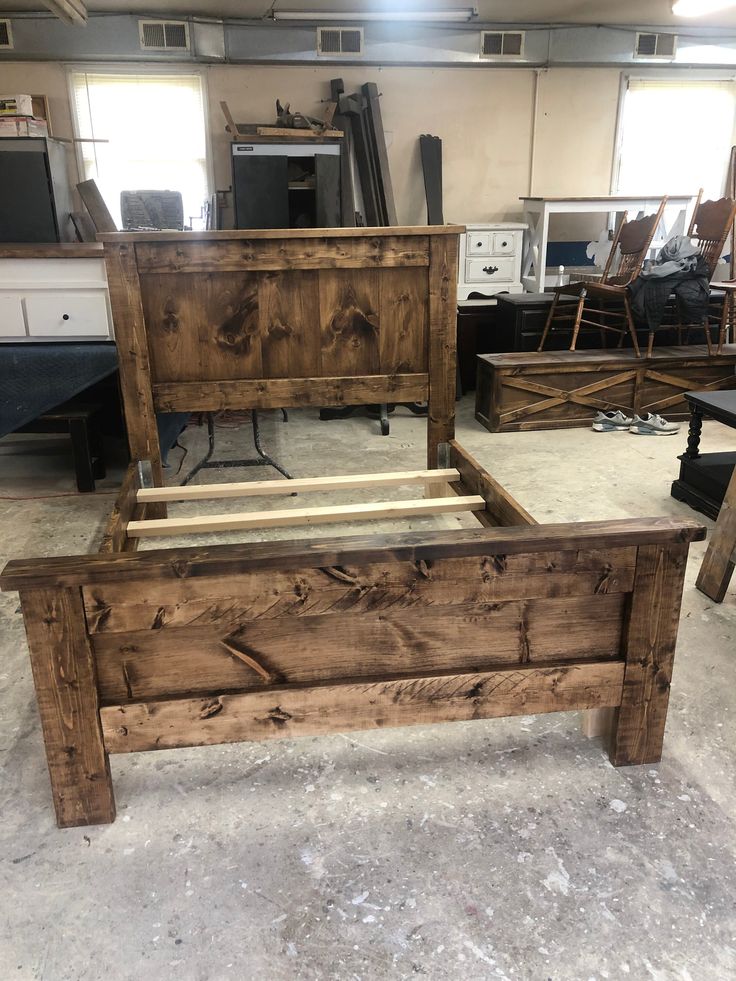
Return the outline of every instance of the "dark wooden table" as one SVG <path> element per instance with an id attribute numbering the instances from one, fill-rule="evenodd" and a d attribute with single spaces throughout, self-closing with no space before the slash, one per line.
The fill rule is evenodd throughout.
<path id="1" fill-rule="evenodd" d="M 720 391 L 711 393 L 687 392 L 685 396 L 691 411 L 687 448 L 680 458 L 680 477 L 672 483 L 671 495 L 713 519 L 717 518 L 736 463 L 736 451 L 701 454 L 700 445 L 703 417 L 711 418 L 736 430 L 736 391 Z"/>

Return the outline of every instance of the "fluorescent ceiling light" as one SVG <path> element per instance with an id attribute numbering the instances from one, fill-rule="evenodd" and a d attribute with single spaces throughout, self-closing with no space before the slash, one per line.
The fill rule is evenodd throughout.
<path id="1" fill-rule="evenodd" d="M 282 21 L 353 22 L 382 21 L 407 22 L 466 22 L 477 16 L 477 11 L 473 8 L 453 8 L 442 10 L 390 11 L 350 12 L 318 11 L 273 10 L 273 20 Z"/>
<path id="2" fill-rule="evenodd" d="M 736 7 L 736 0 L 675 0 L 672 5 L 672 11 L 676 16 L 689 17 L 699 17 L 730 8 Z"/>
<path id="3" fill-rule="evenodd" d="M 85 26 L 87 22 L 87 10 L 84 0 L 43 0 L 45 6 L 49 10 L 65 23 L 75 25 Z"/>

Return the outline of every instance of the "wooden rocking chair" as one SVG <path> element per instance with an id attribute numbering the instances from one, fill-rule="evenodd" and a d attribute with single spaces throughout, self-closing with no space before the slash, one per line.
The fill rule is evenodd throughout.
<path id="1" fill-rule="evenodd" d="M 629 221 L 625 212 L 616 231 L 609 256 L 600 282 L 580 282 L 557 287 L 538 350 L 542 351 L 548 335 L 558 321 L 572 321 L 571 351 L 575 350 L 581 326 L 594 327 L 603 333 L 612 332 L 619 335 L 619 348 L 628 332 L 637 357 L 641 356 L 631 311 L 627 287 L 639 273 L 668 200 L 665 196 L 655 214 Z M 586 319 L 588 315 L 599 315 L 599 320 Z M 590 301 L 598 301 L 596 308 L 589 306 Z M 618 320 L 618 324 L 608 323 L 609 319 Z"/>

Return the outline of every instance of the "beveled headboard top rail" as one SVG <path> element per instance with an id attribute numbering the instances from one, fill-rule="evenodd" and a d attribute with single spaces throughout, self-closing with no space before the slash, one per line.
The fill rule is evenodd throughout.
<path id="1" fill-rule="evenodd" d="M 247 229 L 204 231 L 145 231 L 102 233 L 97 236 L 97 241 L 114 243 L 135 242 L 172 242 L 285 239 L 334 238 L 370 238 L 403 236 L 458 235 L 465 232 L 465 225 L 437 225 L 431 226 L 348 227 L 344 228 L 263 229 Z"/>
<path id="2" fill-rule="evenodd" d="M 665 517 L 648 518 L 428 532 L 409 532 L 387 535 L 374 535 L 176 548 L 133 552 L 11 560 L 5 567 L 0 578 L 0 589 L 7 591 L 53 586 L 69 587 L 92 583 L 128 581 L 151 578 L 176 580 L 211 575 L 231 575 L 243 572 L 305 567 L 329 567 L 380 561 L 388 557 L 396 561 L 417 561 L 487 554 L 495 555 L 516 554 L 532 551 L 594 549 L 690 542 L 705 539 L 706 530 L 699 522 Z"/>

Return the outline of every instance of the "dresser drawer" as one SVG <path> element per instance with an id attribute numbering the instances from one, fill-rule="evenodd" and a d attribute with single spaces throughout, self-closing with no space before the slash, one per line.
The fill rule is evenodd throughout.
<path id="1" fill-rule="evenodd" d="M 491 236 L 491 254 L 496 255 L 514 255 L 517 250 L 516 236 L 510 232 L 493 232 Z"/>
<path id="2" fill-rule="evenodd" d="M 492 235 L 487 232 L 477 232 L 475 233 L 468 233 L 466 237 L 466 251 L 468 255 L 479 255 L 490 254 Z"/>
<path id="3" fill-rule="evenodd" d="M 485 258 L 470 259 L 466 260 L 466 283 L 483 283 L 510 282 L 514 281 L 515 262 L 513 258 L 491 257 Z"/>
<path id="4" fill-rule="evenodd" d="M 20 294 L 0 294 L 0 337 L 24 337 L 26 333 L 25 321 L 22 303 L 22 298 Z"/>
<path id="5" fill-rule="evenodd" d="M 76 336 L 109 338 L 107 302 L 105 293 L 101 291 L 40 291 L 36 293 L 26 293 L 25 304 L 29 336 L 36 337 Z"/>

